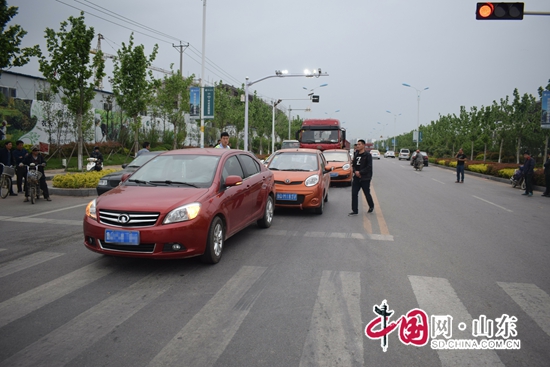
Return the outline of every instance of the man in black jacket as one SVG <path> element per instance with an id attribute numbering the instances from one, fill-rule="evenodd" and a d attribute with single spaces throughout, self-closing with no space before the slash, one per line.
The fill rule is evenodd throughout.
<path id="1" fill-rule="evenodd" d="M 365 150 L 365 141 L 361 139 L 357 141 L 357 149 L 354 155 L 353 162 L 352 198 L 352 212 L 347 215 L 353 216 L 358 214 L 358 195 L 361 188 L 369 206 L 368 212 L 371 213 L 374 209 L 374 203 L 370 191 L 370 184 L 372 177 L 372 157 L 370 153 Z"/>
<path id="2" fill-rule="evenodd" d="M 28 166 L 32 163 L 34 163 L 38 169 L 38 171 L 42 173 L 42 175 L 39 181 L 40 188 L 42 191 L 44 197 L 47 201 L 51 201 L 45 175 L 44 168 L 46 165 L 45 159 L 41 156 L 39 152 L 39 148 L 35 146 L 32 149 L 32 153 L 26 156 L 21 164 Z M 28 186 L 28 180 L 26 180 L 24 188 L 25 194 L 25 202 L 28 202 L 29 191 Z"/>
<path id="3" fill-rule="evenodd" d="M 10 141 L 6 141 L 5 143 L 5 147 L 2 149 L 0 149 L 0 162 L 7 166 L 14 166 L 15 164 L 15 160 L 12 149 L 12 142 Z M 9 195 L 12 196 L 17 196 L 17 194 L 13 192 L 13 185 L 12 185 L 9 190 Z M 3 171 L 3 166 L 0 165 L 0 175 Z"/>
<path id="4" fill-rule="evenodd" d="M 534 159 L 530 156 L 530 152 L 526 150 L 524 153 L 524 158 L 525 158 L 523 170 L 526 186 L 526 191 L 522 195 L 532 196 L 533 194 L 533 188 L 532 181 L 534 173 L 535 163 Z"/>

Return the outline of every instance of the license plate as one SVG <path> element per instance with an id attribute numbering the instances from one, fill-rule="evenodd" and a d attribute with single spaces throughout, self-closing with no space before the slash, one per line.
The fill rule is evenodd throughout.
<path id="1" fill-rule="evenodd" d="M 105 230 L 105 243 L 112 243 L 128 245 L 139 245 L 140 241 L 139 231 L 134 231 L 112 230 Z"/>
<path id="2" fill-rule="evenodd" d="M 297 194 L 289 193 L 277 193 L 276 199 L 278 200 L 285 201 L 297 201 Z"/>
<path id="3" fill-rule="evenodd" d="M 339 174 L 336 172 L 331 172 L 330 175 L 330 177 L 338 177 Z"/>

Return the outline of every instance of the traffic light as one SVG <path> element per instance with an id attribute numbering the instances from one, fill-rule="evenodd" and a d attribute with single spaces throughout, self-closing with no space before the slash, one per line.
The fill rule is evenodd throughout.
<path id="1" fill-rule="evenodd" d="M 319 95 L 312 95 L 312 97 L 311 98 L 313 103 L 318 103 L 319 101 Z"/>
<path id="2" fill-rule="evenodd" d="M 516 2 L 512 3 L 500 2 L 497 3 L 493 2 L 484 2 L 480 3 L 477 3 L 476 20 L 522 20 L 524 13 L 524 2 Z"/>

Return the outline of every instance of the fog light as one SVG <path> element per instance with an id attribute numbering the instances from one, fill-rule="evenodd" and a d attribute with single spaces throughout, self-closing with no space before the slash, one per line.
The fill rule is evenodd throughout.
<path id="1" fill-rule="evenodd" d="M 177 244 L 173 244 L 172 246 L 172 250 L 177 251 L 181 250 L 181 245 L 176 243 Z"/>

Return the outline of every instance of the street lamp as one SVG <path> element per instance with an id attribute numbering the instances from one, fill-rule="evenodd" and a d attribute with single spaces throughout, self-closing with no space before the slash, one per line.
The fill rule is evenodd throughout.
<path id="1" fill-rule="evenodd" d="M 417 148 L 418 150 L 420 136 L 419 131 L 419 118 L 420 100 L 420 96 L 422 91 L 429 89 L 429 87 L 425 87 L 424 89 L 420 90 L 408 84 L 404 83 L 401 84 L 404 86 L 409 87 L 415 89 L 417 92 L 417 138 L 416 140 L 417 144 Z"/>
<path id="2" fill-rule="evenodd" d="M 396 121 L 397 117 L 401 115 L 401 113 L 397 114 L 393 114 L 391 111 L 387 110 L 386 111 L 386 112 L 394 115 L 394 140 L 394 145 L 393 143 L 394 148 L 393 149 L 395 153 L 396 145 L 396 135 L 397 131 L 396 126 Z"/>
<path id="3" fill-rule="evenodd" d="M 249 87 L 254 84 L 269 78 L 280 77 L 313 77 L 328 76 L 328 73 L 322 73 L 320 68 L 311 72 L 307 70 L 303 73 L 299 74 L 290 74 L 285 70 L 276 70 L 274 75 L 269 75 L 260 79 L 250 82 L 248 77 L 245 78 L 245 115 L 244 128 L 245 132 L 244 139 L 244 151 L 248 150 L 248 129 L 249 131 L 248 122 L 248 115 L 249 93 Z"/>
<path id="4" fill-rule="evenodd" d="M 272 148 L 271 153 L 275 152 L 274 151 L 275 131 L 275 114 L 276 106 L 283 101 L 281 100 L 283 99 L 278 99 L 278 100 L 273 102 L 273 106 L 272 123 Z"/>

